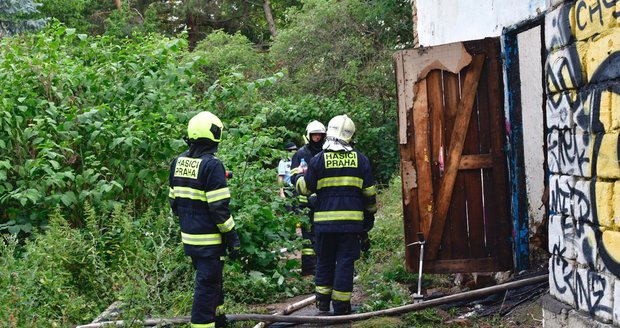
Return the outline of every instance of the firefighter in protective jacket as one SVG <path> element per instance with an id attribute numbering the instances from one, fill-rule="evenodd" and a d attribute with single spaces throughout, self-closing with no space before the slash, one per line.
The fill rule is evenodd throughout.
<path id="1" fill-rule="evenodd" d="M 192 327 L 201 328 L 226 327 L 226 320 L 222 306 L 224 301 L 223 288 L 223 267 L 226 254 L 233 257 L 238 255 L 240 243 L 229 208 L 230 194 L 226 179 L 226 172 L 222 163 L 215 155 L 221 138 L 223 125 L 217 116 L 209 112 L 203 111 L 194 116 L 189 122 L 187 132 L 187 142 L 190 149 L 174 159 L 171 165 L 169 179 L 169 199 L 172 210 L 180 219 L 181 235 L 185 254 L 191 257 L 196 273 L 191 322 Z"/>
<path id="2" fill-rule="evenodd" d="M 317 305 L 320 311 L 330 311 L 330 302 L 336 315 L 351 314 L 351 296 L 353 288 L 354 262 L 359 259 L 361 250 L 366 250 L 369 245 L 367 232 L 374 226 L 374 215 L 376 211 L 376 190 L 369 159 L 351 146 L 351 140 L 355 130 L 355 125 L 347 115 L 340 115 L 333 118 L 328 124 L 326 141 L 321 152 L 311 160 L 306 174 L 297 180 L 296 188 L 299 193 L 307 195 L 316 192 L 317 202 L 314 214 L 314 228 L 316 239 L 317 266 L 315 280 Z"/>
<path id="3" fill-rule="evenodd" d="M 300 164 L 302 159 L 307 163 L 317 154 L 322 151 L 322 147 L 324 143 L 326 134 L 326 130 L 324 125 L 318 121 L 314 120 L 307 125 L 305 137 L 309 142 L 296 152 L 291 161 L 291 183 L 294 185 L 303 174 Z M 302 268 L 302 275 L 314 275 L 316 267 L 316 256 L 314 248 L 315 241 L 314 232 L 312 227 L 313 217 L 316 195 L 306 195 L 298 194 L 299 203 L 301 208 L 309 208 L 308 214 L 310 226 L 301 225 L 303 242 L 302 257 L 301 256 Z"/>

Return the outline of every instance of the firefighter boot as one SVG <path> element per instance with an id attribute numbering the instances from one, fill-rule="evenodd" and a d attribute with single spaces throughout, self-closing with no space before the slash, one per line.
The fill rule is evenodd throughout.
<path id="1" fill-rule="evenodd" d="M 333 300 L 334 315 L 346 315 L 351 314 L 352 310 L 350 301 L 341 301 Z"/>
<path id="2" fill-rule="evenodd" d="M 329 312 L 330 310 L 331 295 L 328 295 L 319 293 L 315 293 L 316 297 L 316 305 L 319 311 L 322 312 Z"/>

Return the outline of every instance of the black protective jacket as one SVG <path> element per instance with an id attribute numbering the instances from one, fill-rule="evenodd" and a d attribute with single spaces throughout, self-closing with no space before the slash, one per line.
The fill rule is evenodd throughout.
<path id="1" fill-rule="evenodd" d="M 172 210 L 180 219 L 180 224 L 185 253 L 190 256 L 203 257 L 220 257 L 226 254 L 225 238 L 235 232 L 235 224 L 229 209 L 230 194 L 227 184 L 224 167 L 220 160 L 211 152 L 202 152 L 190 151 L 181 154 L 171 162 L 169 181 L 169 199 Z"/>
<path id="2" fill-rule="evenodd" d="M 347 151 L 331 151 L 327 150 L 319 153 L 310 161 L 308 169 L 304 177 L 299 179 L 296 185 L 297 191 L 301 194 L 317 193 L 317 201 L 314 211 L 314 232 L 319 233 L 327 232 L 346 233 L 358 233 L 370 230 L 374 224 L 374 214 L 377 210 L 376 203 L 376 190 L 370 163 L 367 157 L 357 150 Z"/>
<path id="3" fill-rule="evenodd" d="M 291 182 L 294 187 L 298 179 L 303 175 L 297 168 L 299 167 L 302 157 L 308 165 L 312 158 L 317 154 L 322 151 L 322 143 L 312 143 L 312 142 L 305 145 L 296 152 L 293 156 L 291 160 Z M 304 195 L 298 194 L 298 198 L 301 206 L 303 207 L 314 208 L 314 201 L 309 201 L 309 195 Z M 316 197 L 310 197 L 310 200 L 314 199 Z"/>

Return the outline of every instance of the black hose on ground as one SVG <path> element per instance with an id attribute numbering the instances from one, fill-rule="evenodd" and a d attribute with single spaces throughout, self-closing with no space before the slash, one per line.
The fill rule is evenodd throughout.
<path id="1" fill-rule="evenodd" d="M 277 315 L 255 314 L 235 314 L 227 315 L 228 321 L 248 321 L 279 322 L 306 323 L 340 323 L 364 320 L 380 316 L 390 316 L 399 315 L 440 305 L 466 300 L 473 299 L 492 294 L 533 284 L 541 283 L 548 280 L 548 274 L 542 275 L 475 290 L 456 294 L 421 302 L 388 309 L 364 313 L 339 316 L 297 316 Z M 190 317 L 179 317 L 181 318 L 159 319 L 148 319 L 141 322 L 145 326 L 151 326 L 160 324 L 183 323 L 189 322 Z M 102 327 L 109 325 L 124 326 L 124 321 L 110 321 L 84 325 L 75 328 L 95 328 Z"/>

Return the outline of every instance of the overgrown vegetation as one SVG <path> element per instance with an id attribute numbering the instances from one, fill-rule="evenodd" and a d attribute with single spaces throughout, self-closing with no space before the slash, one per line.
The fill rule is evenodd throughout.
<path id="1" fill-rule="evenodd" d="M 226 128 L 218 156 L 235 177 L 229 181 L 232 197 L 231 208 L 241 239 L 241 259 L 227 264 L 227 305 L 242 312 L 244 304 L 270 301 L 311 291 L 311 284 L 297 276 L 298 261 L 279 252 L 284 248 L 293 253 L 301 247 L 293 232 L 300 217 L 284 210 L 289 201 L 278 198 L 275 172 L 278 160 L 286 154 L 280 149 L 285 141 L 293 140 L 302 145 L 305 125 L 314 118 L 326 123 L 335 115 L 346 113 L 357 123 L 356 147 L 371 158 L 378 183 L 385 186 L 398 168 L 398 160 L 390 51 L 409 42 L 399 37 L 407 27 L 393 28 L 407 20 L 408 1 L 382 1 L 375 7 L 358 0 L 339 4 L 332 0 L 272 1 L 281 35 L 273 51 L 266 51 L 264 20 L 253 17 L 254 25 L 237 21 L 218 28 L 205 21 L 183 27 L 170 19 L 186 20 L 202 1 L 192 1 L 178 8 L 170 2 L 122 0 L 122 10 L 114 7 L 114 2 L 41 0 L 40 17 L 50 17 L 48 27 L 40 32 L 0 38 L 0 232 L 0 321 L 11 327 L 67 326 L 91 320 L 115 300 L 123 301 L 122 318 L 130 320 L 153 316 L 180 316 L 190 312 L 193 280 L 191 265 L 180 248 L 178 224 L 169 212 L 167 199 L 169 162 L 187 147 L 182 139 L 188 121 L 197 111 L 210 110 L 221 118 Z M 294 54 L 286 51 L 288 44 L 296 50 L 311 47 L 318 25 L 312 18 L 325 13 L 333 29 L 337 29 L 337 10 L 345 10 L 349 27 L 323 41 L 338 48 Z M 322 61 L 323 52 L 334 54 L 328 62 Z M 378 309 L 398 300 L 372 305 Z M 314 78 L 325 73 L 329 81 Z M 297 38 L 309 40 L 307 44 L 299 44 Z"/>
<path id="2" fill-rule="evenodd" d="M 402 183 L 400 177 L 394 177 L 390 182 L 389 187 L 383 190 L 379 195 L 380 208 L 378 212 L 374 229 L 370 233 L 372 246 L 369 252 L 363 254 L 362 259 L 356 263 L 360 288 L 366 296 L 365 304 L 360 308 L 360 312 L 367 312 L 411 304 L 411 294 L 417 290 L 418 274 L 407 272 L 405 266 L 405 246 L 402 215 L 402 199 L 401 195 Z M 420 311 L 413 312 L 397 317 L 386 318 L 382 317 L 354 324 L 356 328 L 373 327 L 435 327 L 443 322 L 435 309 L 431 308 Z M 432 275 L 424 275 L 424 286 L 440 287 L 444 282 L 440 280 L 442 276 Z"/>

